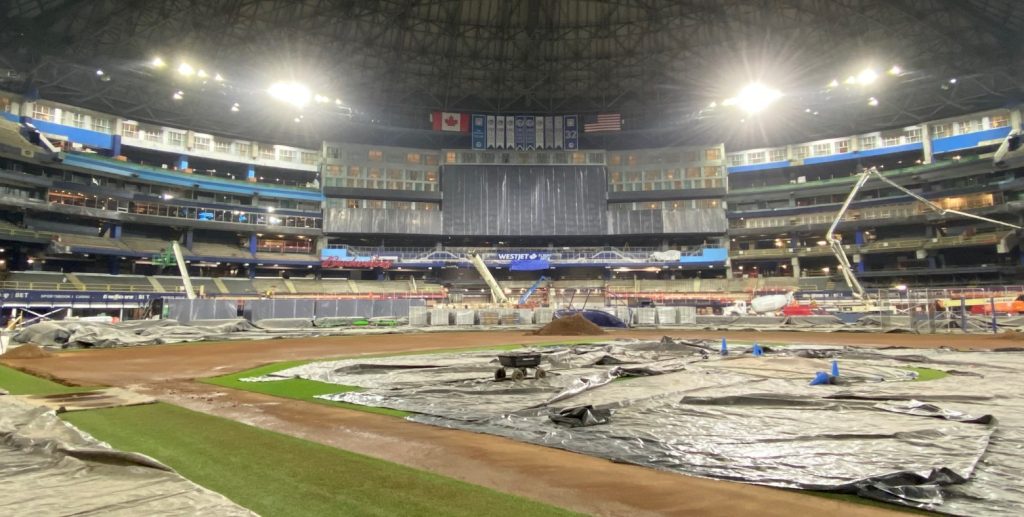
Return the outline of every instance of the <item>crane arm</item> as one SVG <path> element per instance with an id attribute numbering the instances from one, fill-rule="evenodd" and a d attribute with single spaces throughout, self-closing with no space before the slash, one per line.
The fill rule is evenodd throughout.
<path id="1" fill-rule="evenodd" d="M 187 267 L 180 244 L 176 241 L 172 241 L 172 247 L 183 283 L 186 295 L 188 299 L 195 299 L 196 297 Z"/>
<path id="2" fill-rule="evenodd" d="M 471 262 L 477 271 L 491 290 L 492 300 L 496 303 L 508 303 L 508 298 L 486 266 L 479 254 L 475 252 L 470 252 L 469 257 Z"/>
<path id="3" fill-rule="evenodd" d="M 826 241 L 832 250 L 840 265 L 842 274 L 846 283 L 851 289 L 855 297 L 862 298 L 865 292 L 862 286 L 854 274 L 848 258 L 840 240 L 834 237 L 834 232 L 846 214 L 852 201 L 871 177 L 876 177 L 885 183 L 921 202 L 934 211 L 942 215 L 952 214 L 1008 227 L 1020 231 L 1020 226 L 977 215 L 950 209 L 945 209 L 933 202 L 883 176 L 874 166 L 863 171 L 843 204 L 825 236 Z"/>

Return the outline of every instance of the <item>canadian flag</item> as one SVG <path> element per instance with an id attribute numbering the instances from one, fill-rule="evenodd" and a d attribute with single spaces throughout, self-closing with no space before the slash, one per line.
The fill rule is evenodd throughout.
<path id="1" fill-rule="evenodd" d="M 470 129 L 470 115 L 465 113 L 447 112 L 434 112 L 430 115 L 433 126 L 433 130 L 438 131 L 444 131 L 468 133 Z"/>

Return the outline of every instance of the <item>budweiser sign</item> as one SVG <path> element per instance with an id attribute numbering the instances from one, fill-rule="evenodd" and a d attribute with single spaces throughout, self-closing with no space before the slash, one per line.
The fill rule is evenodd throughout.
<path id="1" fill-rule="evenodd" d="M 348 268 L 371 269 L 373 268 L 388 269 L 392 268 L 393 262 L 389 260 L 376 259 L 368 260 L 345 260 L 340 258 L 329 257 L 322 259 L 321 267 L 326 268 Z"/>

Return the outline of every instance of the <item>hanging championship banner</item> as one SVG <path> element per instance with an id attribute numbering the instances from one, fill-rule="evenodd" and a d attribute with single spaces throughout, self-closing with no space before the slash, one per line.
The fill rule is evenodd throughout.
<path id="1" fill-rule="evenodd" d="M 526 116 L 515 116 L 515 149 L 521 150 L 526 148 Z"/>
<path id="2" fill-rule="evenodd" d="M 484 115 L 476 114 L 472 118 L 472 148 L 476 150 L 481 150 L 486 148 L 486 124 Z"/>
<path id="3" fill-rule="evenodd" d="M 487 144 L 487 148 L 493 148 L 495 144 L 495 116 L 489 115 L 487 118 L 487 135 L 486 140 Z"/>
<path id="4" fill-rule="evenodd" d="M 578 115 L 568 115 L 564 117 L 564 148 L 568 150 L 574 150 L 578 149 Z"/>
<path id="5" fill-rule="evenodd" d="M 510 115 L 511 116 L 506 116 L 506 149 L 514 149 L 516 141 L 515 136 L 515 117 Z"/>
<path id="6" fill-rule="evenodd" d="M 536 118 L 533 116 L 525 116 L 525 125 L 524 129 L 525 147 L 528 151 L 536 148 Z"/>
<path id="7" fill-rule="evenodd" d="M 545 117 L 539 115 L 536 119 L 536 141 L 535 145 L 536 149 L 541 149 L 545 148 Z"/>
<path id="8" fill-rule="evenodd" d="M 495 147 L 499 149 L 505 149 L 505 137 L 506 133 L 505 128 L 505 117 L 500 115 L 496 117 L 495 142 Z"/>
<path id="9" fill-rule="evenodd" d="M 554 125 L 553 132 L 554 136 L 553 145 L 555 149 L 564 149 L 564 143 L 563 122 L 564 118 L 561 116 L 555 116 L 554 119 Z"/>

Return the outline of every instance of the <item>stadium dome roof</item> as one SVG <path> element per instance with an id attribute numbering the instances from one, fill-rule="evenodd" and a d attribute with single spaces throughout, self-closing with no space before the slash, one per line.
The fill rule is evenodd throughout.
<path id="1" fill-rule="evenodd" d="M 622 112 L 628 129 L 694 127 L 718 139 L 742 138 L 742 126 L 709 124 L 709 105 L 731 96 L 744 84 L 758 79 L 783 91 L 791 118 L 803 113 L 822 115 L 772 128 L 770 140 L 837 131 L 841 133 L 909 123 L 1014 103 L 1021 100 L 1024 12 L 1015 0 L 355 0 L 167 0 L 11 0 L 0 14 L 0 87 L 136 118 L 232 132 L 257 130 L 273 119 L 257 98 L 271 81 L 294 78 L 331 101 L 338 99 L 354 110 L 356 120 L 405 127 L 425 127 L 427 112 L 435 110 L 519 113 Z M 844 87 L 843 79 L 867 67 L 883 73 L 895 63 L 902 72 L 870 90 Z M 180 61 L 205 71 L 208 81 L 173 74 Z M 163 73 L 148 64 L 158 55 L 169 65 Z M 223 116 L 235 101 L 244 107 L 235 118 Z M 869 96 L 881 100 L 871 109 L 865 109 Z M 833 78 L 841 82 L 839 89 L 826 87 Z M 171 98 L 180 89 L 185 99 Z"/>

